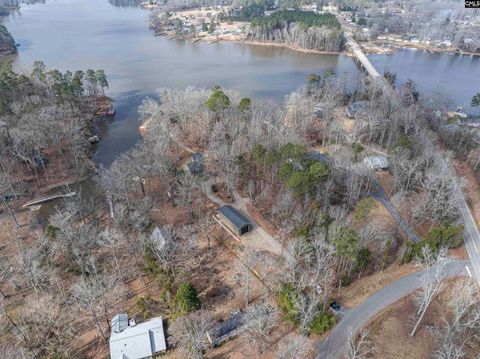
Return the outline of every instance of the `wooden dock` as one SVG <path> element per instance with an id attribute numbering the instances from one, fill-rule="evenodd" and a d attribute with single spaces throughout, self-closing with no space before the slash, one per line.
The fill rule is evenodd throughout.
<path id="1" fill-rule="evenodd" d="M 71 193 L 63 194 L 59 194 L 53 195 L 46 197 L 40 198 L 30 201 L 26 203 L 22 206 L 24 208 L 40 204 L 54 200 L 62 198 L 67 198 L 72 197 L 76 195 L 76 192 L 69 192 Z"/>

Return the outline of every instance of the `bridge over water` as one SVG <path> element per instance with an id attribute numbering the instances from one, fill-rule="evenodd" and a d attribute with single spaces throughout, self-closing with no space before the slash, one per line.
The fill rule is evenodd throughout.
<path id="1" fill-rule="evenodd" d="M 377 78 L 381 77 L 381 76 L 364 53 L 360 47 L 350 34 L 346 31 L 344 31 L 344 35 L 348 46 L 349 46 L 357 60 L 359 61 L 362 66 L 372 78 Z"/>

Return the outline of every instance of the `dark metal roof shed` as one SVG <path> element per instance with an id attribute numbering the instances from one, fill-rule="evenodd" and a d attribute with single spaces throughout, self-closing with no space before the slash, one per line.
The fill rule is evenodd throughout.
<path id="1" fill-rule="evenodd" d="M 317 150 L 313 150 L 315 151 L 308 152 L 306 156 L 307 159 L 310 160 L 314 160 L 326 163 L 327 164 L 329 164 L 330 160 L 327 155 L 326 155 L 322 153 Z"/>
<path id="2" fill-rule="evenodd" d="M 191 160 L 187 165 L 191 174 L 196 174 L 200 175 L 203 173 L 204 167 L 204 163 L 203 154 L 199 153 L 194 153 L 191 158 Z"/>
<path id="3" fill-rule="evenodd" d="M 237 210 L 230 205 L 225 205 L 219 209 L 219 212 L 231 222 L 236 228 L 240 230 L 241 229 L 246 225 L 252 225 L 252 222 L 245 216 Z"/>
<path id="4" fill-rule="evenodd" d="M 244 323 L 244 313 L 240 313 L 230 317 L 230 318 L 218 324 L 213 328 L 207 332 L 207 337 L 211 343 L 214 347 L 220 344 L 226 340 L 236 335 Z"/>

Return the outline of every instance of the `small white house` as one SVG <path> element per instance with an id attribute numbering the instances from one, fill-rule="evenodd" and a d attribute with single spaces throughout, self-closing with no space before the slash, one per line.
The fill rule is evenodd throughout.
<path id="1" fill-rule="evenodd" d="M 133 319 L 128 320 L 128 314 L 116 314 L 112 320 L 112 329 L 110 339 L 110 359 L 149 359 L 167 349 L 163 325 L 163 321 L 161 317 L 155 317 L 148 321 L 142 323 L 136 324 Z"/>
<path id="2" fill-rule="evenodd" d="M 382 170 L 387 170 L 390 166 L 389 162 L 387 158 L 383 156 L 370 156 L 365 158 L 364 158 L 363 162 L 370 168 L 377 171 Z"/>

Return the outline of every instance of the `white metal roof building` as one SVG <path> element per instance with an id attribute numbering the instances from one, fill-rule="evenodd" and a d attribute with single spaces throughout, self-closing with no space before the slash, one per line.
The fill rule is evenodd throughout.
<path id="1" fill-rule="evenodd" d="M 166 343 L 163 326 L 163 321 L 161 317 L 155 317 L 148 321 L 136 325 L 134 321 L 128 322 L 128 318 L 127 314 L 117 314 L 112 320 L 112 330 L 110 338 L 110 359 L 150 359 L 155 355 L 166 350 Z"/>
<path id="2" fill-rule="evenodd" d="M 385 170 L 389 168 L 390 166 L 388 159 L 384 156 L 371 156 L 364 158 L 363 162 L 369 167 L 374 170 Z"/>

